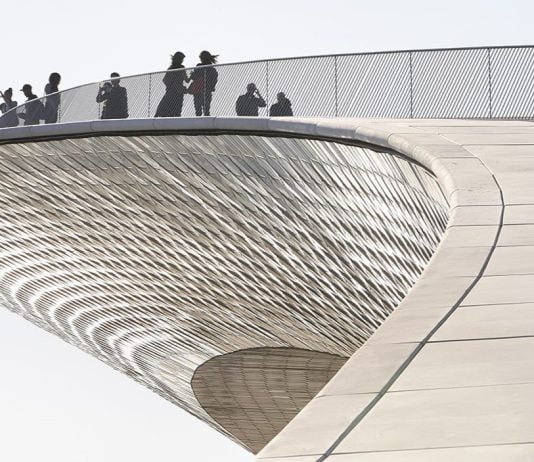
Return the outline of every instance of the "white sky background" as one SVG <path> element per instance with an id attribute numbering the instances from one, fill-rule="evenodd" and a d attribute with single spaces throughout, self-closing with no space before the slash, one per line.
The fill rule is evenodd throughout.
<path id="1" fill-rule="evenodd" d="M 36 93 L 41 95 L 50 72 L 59 72 L 63 75 L 62 89 L 92 81 L 105 79 L 113 70 L 125 75 L 166 69 L 169 64 L 169 55 L 178 49 L 186 54 L 186 66 L 197 64 L 199 51 L 206 49 L 220 56 L 220 62 L 307 55 L 401 49 L 491 45 L 534 44 L 534 2 L 530 0 L 442 0 L 375 0 L 371 1 L 343 0 L 273 0 L 269 1 L 237 0 L 206 0 L 186 3 L 175 0 L 157 0 L 139 1 L 17 0 L 2 2 L 0 90 L 12 86 L 19 104 L 25 99 L 19 90 L 25 82 L 32 84 Z M 5 310 L 0 308 L 0 461 L 13 462 L 182 462 L 251 462 L 252 456 L 192 417 L 126 377 Z"/>
<path id="2" fill-rule="evenodd" d="M 93 0 L 89 1 L 69 0 L 2 0 L 3 13 L 0 28 L 2 38 L 0 88 L 13 87 L 20 103 L 24 99 L 19 90 L 24 83 L 30 83 L 41 97 L 49 73 L 56 71 L 63 75 L 62 89 L 106 78 L 114 71 L 127 75 L 167 69 L 172 52 L 179 50 L 186 54 L 185 65 L 192 66 L 198 62 L 198 54 L 203 48 L 220 55 L 220 63 L 289 56 L 400 49 L 487 45 L 534 44 L 534 2 L 527 0 L 366 0 L 207 0 L 186 2 L 175 0 Z"/>

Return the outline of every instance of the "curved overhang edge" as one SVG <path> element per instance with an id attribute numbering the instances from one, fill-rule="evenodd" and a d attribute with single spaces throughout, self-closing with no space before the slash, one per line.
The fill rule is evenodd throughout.
<path id="1" fill-rule="evenodd" d="M 220 117 L 201 117 L 199 118 L 161 118 L 102 120 L 7 128 L 0 130 L 0 144 L 43 140 L 48 139 L 64 139 L 74 137 L 145 134 L 154 133 L 215 133 L 219 132 L 282 135 L 327 139 L 334 141 L 357 143 L 381 149 L 409 159 L 423 166 L 436 175 L 451 206 L 451 210 L 462 203 L 458 192 L 469 186 L 462 183 L 451 166 L 446 164 L 442 159 L 475 157 L 460 146 L 446 140 L 438 135 L 417 127 L 412 126 L 413 120 L 385 119 L 296 118 Z M 480 163 L 477 175 L 487 176 L 487 172 Z M 432 124 L 439 124 L 439 120 L 433 120 Z"/>
<path id="2" fill-rule="evenodd" d="M 198 117 L 196 118 L 157 118 L 100 120 L 41 125 L 23 126 L 0 129 L 0 144 L 8 144 L 83 137 L 104 136 L 130 136 L 144 134 L 168 133 L 193 134 L 217 134 L 226 133 L 237 134 L 284 135 L 356 144 L 385 151 L 408 159 L 424 167 L 436 175 L 447 193 L 451 186 L 451 179 L 446 170 L 440 169 L 433 165 L 434 156 L 416 146 L 412 146 L 403 138 L 390 140 L 387 128 L 393 125 L 406 125 L 409 121 L 393 119 L 360 119 L 279 117 L 275 118 L 243 117 Z M 419 130 L 410 130 L 415 134 Z"/>
<path id="3" fill-rule="evenodd" d="M 398 307 L 315 398 L 258 456 L 258 460 L 284 461 L 296 456 L 313 455 L 310 461 L 322 462 L 335 453 L 342 452 L 345 439 L 394 387 L 396 381 L 441 327 L 455 312 L 481 278 L 497 245 L 503 224 L 504 204 L 502 191 L 493 174 L 482 161 L 460 145 L 451 141 L 436 130 L 427 128 L 440 125 L 440 121 L 365 121 L 332 121 L 315 123 L 316 130 L 322 134 L 352 136 L 357 140 L 395 151 L 422 164 L 435 174 L 442 187 L 450 206 L 450 215 L 447 229 L 434 255 L 419 279 Z M 493 213 L 490 233 L 480 233 L 475 237 L 464 232 L 472 228 L 465 212 L 474 217 L 481 215 L 486 217 L 489 207 Z M 464 259 L 469 258 L 468 249 L 477 245 L 481 250 L 466 272 L 463 267 L 449 267 L 452 253 L 455 259 L 461 261 L 462 249 L 466 249 Z M 313 421 L 320 422 L 321 434 L 313 434 L 300 444 L 293 443 Z M 336 424 L 330 425 L 320 418 L 337 408 Z M 349 417 L 338 410 L 351 408 Z M 458 125 L 465 125 L 466 121 L 458 121 Z"/>
<path id="4" fill-rule="evenodd" d="M 349 361 L 306 408 L 258 455 L 259 460 L 310 455 L 330 455 L 357 424 L 378 402 L 432 334 L 455 310 L 480 277 L 496 245 L 502 224 L 503 203 L 501 190 L 494 177 L 483 162 L 460 145 L 451 141 L 432 128 L 439 125 L 440 121 L 345 119 L 224 118 L 210 117 L 190 119 L 144 119 L 84 122 L 13 128 L 0 131 L 0 144 L 51 138 L 67 138 L 73 136 L 126 135 L 130 133 L 215 131 L 265 133 L 276 135 L 292 134 L 298 136 L 364 143 L 403 155 L 423 165 L 435 174 L 450 205 L 450 217 L 447 230 L 434 256 L 421 277 L 397 309 L 358 352 Z M 479 268 L 467 277 L 446 271 L 448 250 L 462 246 L 457 230 L 463 223 L 464 215 L 457 212 L 462 208 L 468 208 L 472 213 L 492 205 L 498 212 L 493 234 L 483 233 L 477 236 L 477 246 L 485 248 L 485 255 L 479 256 Z M 347 396 L 358 397 L 351 420 L 332 423 L 325 432 L 326 424 L 322 418 L 326 407 L 339 406 Z M 295 449 L 294 441 L 302 437 L 302 421 L 311 422 L 317 419 L 323 431 L 322 437 L 311 436 Z M 418 319 L 412 315 L 422 308 L 422 303 L 432 305 L 431 316 Z M 441 290 L 445 282 L 447 286 L 446 294 Z M 470 122 L 458 121 L 464 125 Z"/>

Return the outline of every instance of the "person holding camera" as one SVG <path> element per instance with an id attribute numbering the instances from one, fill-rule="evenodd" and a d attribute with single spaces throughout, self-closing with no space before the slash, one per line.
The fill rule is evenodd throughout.
<path id="1" fill-rule="evenodd" d="M 236 102 L 236 114 L 239 116 L 258 116 L 258 108 L 262 108 L 266 107 L 266 103 L 264 99 L 259 92 L 259 91 L 254 83 L 249 83 L 246 88 L 246 93 L 239 96 Z"/>
<path id="2" fill-rule="evenodd" d="M 101 115 L 101 119 L 117 119 L 128 118 L 128 101 L 126 88 L 120 86 L 120 75 L 114 71 L 110 76 L 111 80 L 103 84 L 99 89 L 96 99 L 96 103 L 104 103 Z"/>

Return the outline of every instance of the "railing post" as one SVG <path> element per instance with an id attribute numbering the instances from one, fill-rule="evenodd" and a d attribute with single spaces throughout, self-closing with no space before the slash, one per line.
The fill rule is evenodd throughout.
<path id="1" fill-rule="evenodd" d="M 409 55 L 409 79 L 410 99 L 410 118 L 413 119 L 413 62 L 412 53 L 410 50 Z"/>
<path id="2" fill-rule="evenodd" d="M 493 119 L 493 109 L 492 104 L 493 106 L 492 97 L 493 99 L 492 90 L 492 78 L 491 57 L 491 49 L 487 47 L 487 56 L 488 78 L 488 87 L 489 109 L 489 117 Z"/>
<path id="3" fill-rule="evenodd" d="M 270 101 L 269 100 L 269 61 L 266 61 L 266 70 L 265 68 L 266 76 L 266 99 L 267 107 L 266 105 L 267 116 L 269 116 Z"/>
<path id="4" fill-rule="evenodd" d="M 58 95 L 59 104 L 58 105 L 58 115 L 56 124 L 57 123 L 61 123 L 62 113 L 62 103 L 61 105 L 62 96 L 60 92 Z"/>
<path id="5" fill-rule="evenodd" d="M 152 73 L 149 74 L 148 94 L 147 117 L 150 118 L 151 108 L 151 97 L 152 87 L 151 89 L 152 83 Z"/>
<path id="6" fill-rule="evenodd" d="M 334 91 L 335 113 L 335 117 L 338 117 L 339 113 L 338 108 L 338 69 L 337 56 L 338 55 L 334 56 Z"/>
<path id="7" fill-rule="evenodd" d="M 203 97 L 202 113 L 201 116 L 206 116 L 206 107 L 207 87 L 207 71 L 205 67 L 203 70 Z M 211 102 L 210 104 L 210 116 L 211 114 Z"/>
<path id="8" fill-rule="evenodd" d="M 98 119 L 102 118 L 101 117 L 101 103 L 97 103 L 99 102 L 95 103 L 97 104 Z M 100 83 L 98 83 L 98 93 L 100 93 L 100 89 L 101 87 Z"/>

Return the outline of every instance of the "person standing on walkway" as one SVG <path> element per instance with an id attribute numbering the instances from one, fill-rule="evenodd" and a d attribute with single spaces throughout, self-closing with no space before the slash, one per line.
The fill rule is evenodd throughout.
<path id="1" fill-rule="evenodd" d="M 181 117 L 184 97 L 186 90 L 184 83 L 190 80 L 185 71 L 179 69 L 184 69 L 183 62 L 185 55 L 179 51 L 173 54 L 171 64 L 163 79 L 166 89 L 165 93 L 157 108 L 155 117 Z"/>
<path id="2" fill-rule="evenodd" d="M 194 100 L 195 112 L 196 116 L 209 116 L 211 107 L 212 95 L 215 89 L 218 79 L 218 72 L 213 66 L 217 61 L 218 55 L 213 55 L 209 52 L 204 50 L 199 54 L 200 62 L 190 75 L 192 81 L 188 89 L 189 93 L 193 94 Z"/>
<path id="3" fill-rule="evenodd" d="M 61 80 L 61 75 L 55 72 L 49 75 L 49 81 L 46 85 L 44 91 L 46 95 L 51 95 L 46 98 L 44 106 L 44 120 L 46 124 L 51 123 L 56 123 L 58 120 L 58 114 L 60 102 L 60 94 L 58 93 L 59 89 L 58 87 Z"/>
<path id="4" fill-rule="evenodd" d="M 120 86 L 120 75 L 114 71 L 110 76 L 111 80 L 103 84 L 99 89 L 96 99 L 96 103 L 105 103 L 101 115 L 101 119 L 119 119 L 128 118 L 128 100 L 126 88 Z"/>
<path id="5" fill-rule="evenodd" d="M 18 115 L 15 109 L 7 114 L 6 113 L 17 106 L 18 104 L 17 102 L 12 100 L 13 91 L 12 88 L 8 88 L 4 93 L 0 92 L 0 97 L 3 97 L 4 102 L 0 104 L 0 110 L 2 114 L 6 114 L 0 120 L 0 127 L 4 128 L 7 127 L 14 127 L 19 125 Z"/>
<path id="6" fill-rule="evenodd" d="M 42 101 L 33 93 L 31 84 L 25 84 L 21 90 L 24 94 L 26 96 L 27 100 L 23 107 L 24 112 L 19 112 L 18 117 L 24 120 L 24 125 L 27 126 L 32 125 L 36 125 L 40 124 L 40 120 L 43 118 L 44 108 Z"/>
<path id="7" fill-rule="evenodd" d="M 259 92 L 255 84 L 253 83 L 249 83 L 246 88 L 246 93 L 239 96 L 236 102 L 236 114 L 239 116 L 259 116 L 258 108 L 266 107 L 266 103 L 264 99 Z"/>

